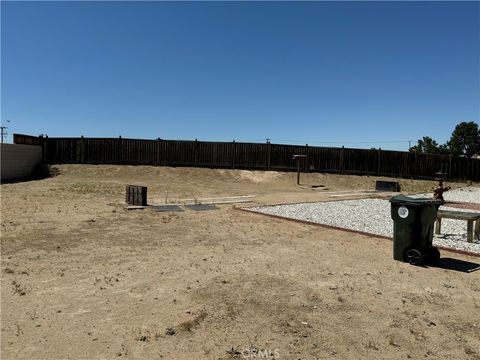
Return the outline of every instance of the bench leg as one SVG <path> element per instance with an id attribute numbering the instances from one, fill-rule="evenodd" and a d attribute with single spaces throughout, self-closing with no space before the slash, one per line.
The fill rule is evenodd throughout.
<path id="1" fill-rule="evenodd" d="M 471 243 L 472 241 L 473 243 L 473 220 L 469 220 L 468 222 L 467 220 L 467 241 Z"/>
<path id="2" fill-rule="evenodd" d="M 441 232 L 441 218 L 437 218 L 435 228 L 435 234 L 440 234 Z"/>
<path id="3" fill-rule="evenodd" d="M 479 240 L 480 240 L 480 219 L 476 221 L 475 230 L 474 229 L 475 233 L 475 237 Z"/>

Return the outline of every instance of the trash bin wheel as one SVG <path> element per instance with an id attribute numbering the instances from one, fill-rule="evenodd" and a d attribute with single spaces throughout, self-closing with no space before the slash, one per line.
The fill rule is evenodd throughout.
<path id="1" fill-rule="evenodd" d="M 431 247 L 428 251 L 427 256 L 427 260 L 428 264 L 432 265 L 436 265 L 439 262 L 440 258 L 440 251 L 435 247 Z"/>
<path id="2" fill-rule="evenodd" d="M 418 250 L 414 248 L 410 248 L 405 251 L 404 257 L 404 261 L 410 263 L 411 265 L 415 265 L 419 266 L 423 264 L 423 257 L 422 253 Z"/>

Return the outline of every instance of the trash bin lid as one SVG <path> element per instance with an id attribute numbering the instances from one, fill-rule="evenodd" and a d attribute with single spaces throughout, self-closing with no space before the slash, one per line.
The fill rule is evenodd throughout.
<path id="1" fill-rule="evenodd" d="M 393 204 L 414 207 L 418 207 L 428 205 L 443 205 L 445 202 L 441 200 L 430 198 L 416 198 L 410 197 L 403 195 L 398 195 L 391 198 L 390 201 Z"/>

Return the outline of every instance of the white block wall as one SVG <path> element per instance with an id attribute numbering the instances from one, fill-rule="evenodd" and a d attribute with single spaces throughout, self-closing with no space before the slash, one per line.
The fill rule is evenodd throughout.
<path id="1" fill-rule="evenodd" d="M 2 181 L 7 180 L 19 179 L 28 177 L 32 172 L 36 164 L 42 161 L 42 147 L 40 146 L 15 144 L 9 144 L 3 143 L 0 144 L 1 164 L 1 171 L 0 176 Z"/>

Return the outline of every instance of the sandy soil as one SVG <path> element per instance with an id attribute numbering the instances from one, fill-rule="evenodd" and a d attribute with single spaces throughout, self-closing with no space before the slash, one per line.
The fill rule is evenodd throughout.
<path id="1" fill-rule="evenodd" d="M 256 215 L 233 209 L 231 205 L 221 205 L 218 210 L 201 212 L 156 213 L 150 209 L 127 211 L 123 203 L 125 184 L 145 184 L 152 200 L 163 202 L 167 191 L 170 202 L 180 198 L 255 194 L 258 204 L 289 202 L 331 200 L 324 190 L 371 190 L 376 178 L 314 174 L 305 175 L 303 188 L 295 186 L 295 173 L 260 172 L 178 168 L 64 165 L 60 167 L 61 175 L 49 179 L 1 185 L 1 336 L 1 359 L 220 359 L 243 358 L 308 359 L 480 359 L 480 271 L 468 273 L 460 271 L 471 263 L 480 263 L 480 258 L 444 252 L 441 268 L 419 268 L 391 260 L 391 241 Z M 403 189 L 420 192 L 432 188 L 432 183 L 402 180 Z"/>

